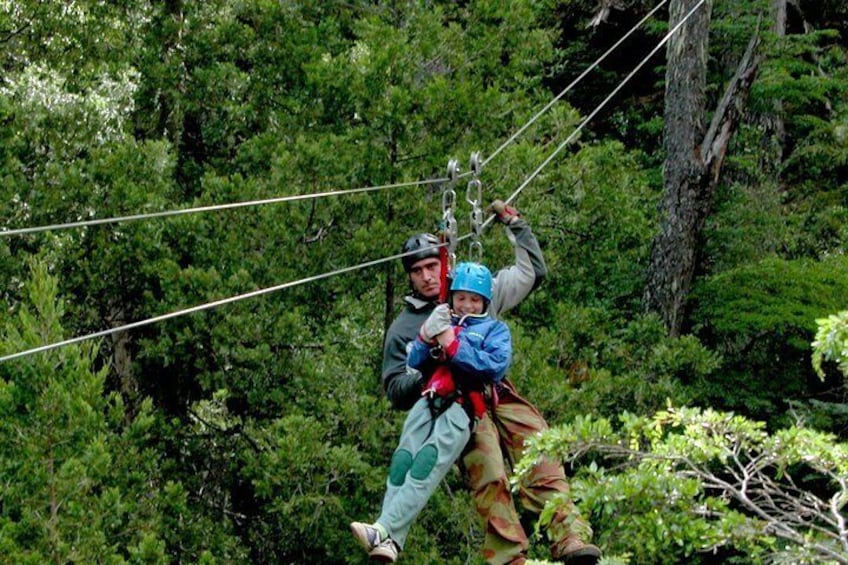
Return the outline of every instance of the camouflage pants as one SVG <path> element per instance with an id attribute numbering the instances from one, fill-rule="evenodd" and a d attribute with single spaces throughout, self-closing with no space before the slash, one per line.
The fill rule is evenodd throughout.
<path id="1" fill-rule="evenodd" d="M 483 555 L 487 562 L 494 565 L 522 562 L 529 545 L 528 538 L 520 522 L 509 483 L 507 463 L 518 461 L 523 454 L 525 438 L 547 428 L 547 424 L 538 409 L 516 393 L 512 384 L 505 380 L 499 388 L 497 405 L 492 418 L 491 411 L 481 419 L 462 457 L 462 463 L 467 473 L 475 505 L 485 524 Z M 567 493 L 569 489 L 562 464 L 551 460 L 541 460 L 519 487 L 518 496 L 523 509 L 538 516 L 548 500 L 560 493 Z M 546 532 L 551 545 L 552 558 L 560 557 L 559 548 L 564 546 L 566 540 L 575 536 L 587 542 L 593 533 L 590 526 L 570 503 L 559 508 Z"/>

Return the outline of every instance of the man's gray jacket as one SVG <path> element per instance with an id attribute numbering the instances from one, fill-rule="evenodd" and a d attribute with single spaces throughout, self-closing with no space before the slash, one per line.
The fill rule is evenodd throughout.
<path id="1" fill-rule="evenodd" d="M 423 384 L 428 376 L 407 367 L 407 347 L 417 336 L 421 326 L 436 305 L 436 301 L 427 301 L 411 295 L 405 297 L 405 307 L 388 329 L 384 345 L 381 380 L 388 398 L 395 409 L 409 410 L 420 397 Z M 489 313 L 494 318 L 519 304 L 546 276 L 547 270 L 539 243 L 526 221 L 518 218 L 505 228 L 508 236 L 515 248 L 515 264 L 500 270 L 494 275 L 492 300 L 489 307 Z"/>

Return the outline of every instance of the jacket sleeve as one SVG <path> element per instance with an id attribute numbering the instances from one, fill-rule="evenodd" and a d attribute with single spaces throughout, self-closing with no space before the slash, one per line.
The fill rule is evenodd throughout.
<path id="1" fill-rule="evenodd" d="M 409 410 L 420 397 L 423 381 L 423 375 L 418 371 L 407 367 L 407 341 L 396 331 L 391 327 L 387 334 L 384 346 L 381 379 L 386 395 L 393 408 L 400 410 Z"/>
<path id="2" fill-rule="evenodd" d="M 507 325 L 497 320 L 488 332 L 482 346 L 469 344 L 464 331 L 457 336 L 458 344 L 454 354 L 449 360 L 450 367 L 455 367 L 467 374 L 477 375 L 482 382 L 489 383 L 495 383 L 502 380 L 511 362 L 511 335 Z"/>
<path id="3" fill-rule="evenodd" d="M 411 342 L 407 356 L 407 367 L 421 371 L 425 363 L 431 360 L 430 353 L 431 347 L 427 344 L 423 342 L 420 338 L 417 338 Z"/>
<path id="4" fill-rule="evenodd" d="M 517 218 L 511 225 L 505 227 L 508 237 L 515 247 L 515 264 L 500 270 L 496 273 L 494 280 L 493 296 L 490 308 L 491 315 L 495 317 L 515 307 L 525 298 L 540 284 L 547 274 L 547 267 L 539 244 L 528 223 L 521 218 Z"/>

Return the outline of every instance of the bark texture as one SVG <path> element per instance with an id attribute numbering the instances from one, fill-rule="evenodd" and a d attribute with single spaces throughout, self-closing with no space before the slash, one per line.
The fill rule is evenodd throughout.
<path id="1" fill-rule="evenodd" d="M 758 36 L 754 35 L 708 126 L 705 95 L 710 17 L 712 2 L 708 0 L 698 8 L 668 43 L 666 80 L 664 141 L 666 156 L 663 172 L 664 193 L 661 203 L 661 230 L 653 242 L 643 301 L 646 310 L 659 313 L 672 337 L 680 334 L 685 316 L 686 301 L 691 289 L 699 253 L 701 233 L 712 203 L 712 197 L 730 140 L 742 113 L 758 66 L 757 52 Z M 670 27 L 675 26 L 698 4 L 698 0 L 677 0 L 670 3 Z"/>

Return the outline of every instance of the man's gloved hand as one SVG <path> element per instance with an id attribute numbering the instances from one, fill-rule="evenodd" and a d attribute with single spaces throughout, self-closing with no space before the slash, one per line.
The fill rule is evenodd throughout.
<path id="1" fill-rule="evenodd" d="M 421 326 L 420 333 L 423 340 L 431 344 L 435 337 L 446 330 L 450 329 L 451 325 L 451 313 L 448 304 L 439 304 Z"/>
<path id="2" fill-rule="evenodd" d="M 502 223 L 506 225 L 512 224 L 514 220 L 520 216 L 520 214 L 516 209 L 508 205 L 503 200 L 498 199 L 492 202 L 485 210 L 486 214 L 495 214 L 498 220 Z"/>

